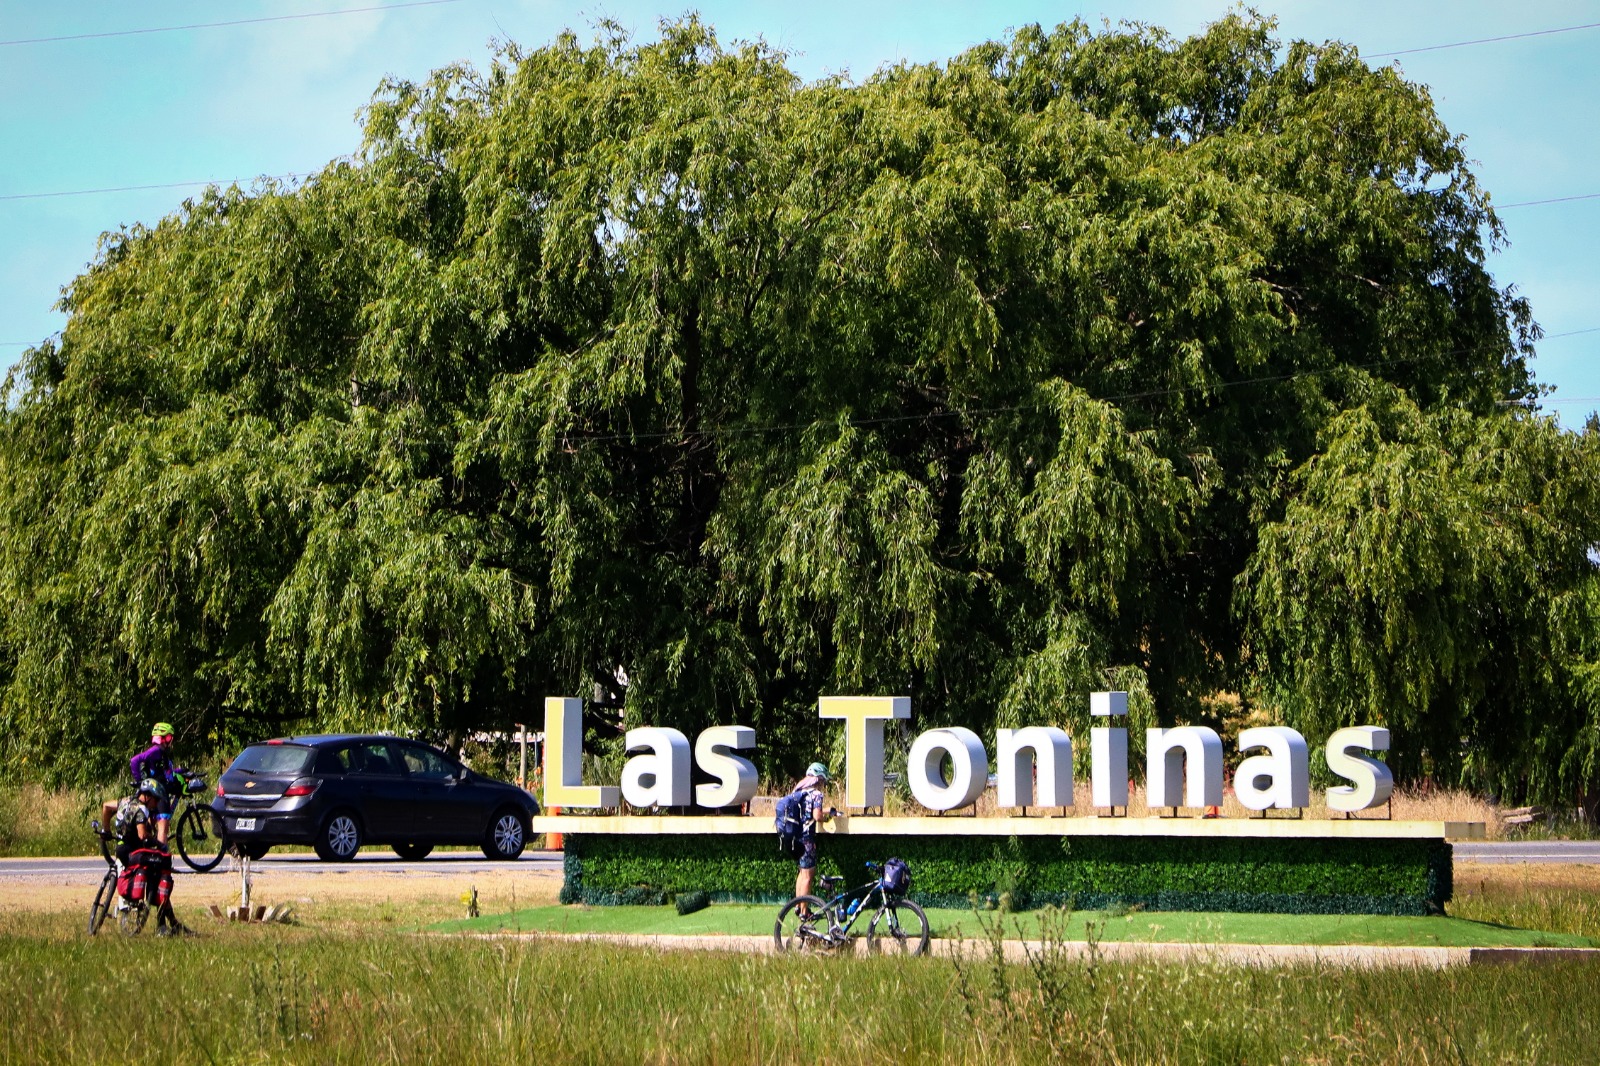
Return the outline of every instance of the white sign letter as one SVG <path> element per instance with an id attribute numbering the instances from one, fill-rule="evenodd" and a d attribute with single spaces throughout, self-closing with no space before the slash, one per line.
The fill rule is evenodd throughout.
<path id="1" fill-rule="evenodd" d="M 1351 753 L 1355 747 L 1376 751 L 1389 750 L 1390 730 L 1380 727 L 1358 726 L 1337 730 L 1327 741 L 1325 752 L 1328 768 L 1335 774 L 1353 782 L 1353 786 L 1336 786 L 1326 790 L 1327 807 L 1332 811 L 1353 812 L 1380 806 L 1388 801 L 1393 789 L 1393 777 L 1385 764 L 1375 759 Z"/>
<path id="2" fill-rule="evenodd" d="M 931 810 L 948 810 L 973 804 L 987 785 L 987 755 L 978 736 L 962 726 L 931 730 L 919 736 L 914 742 L 908 757 L 907 771 L 911 791 L 919 803 Z M 953 765 L 952 779 L 947 783 L 940 772 L 944 754 L 950 755 Z"/>
<path id="3" fill-rule="evenodd" d="M 819 697 L 819 717 L 846 719 L 846 805 L 854 807 L 882 807 L 884 799 L 883 756 L 883 725 L 887 719 L 910 719 L 910 697 L 836 697 Z"/>
<path id="4" fill-rule="evenodd" d="M 1150 807 L 1191 807 L 1220 806 L 1223 798 L 1223 756 L 1221 738 L 1209 727 L 1186 726 L 1167 730 L 1147 729 L 1147 802 Z"/>
<path id="5" fill-rule="evenodd" d="M 575 807 L 612 807 L 618 804 L 619 790 L 611 786 L 583 786 L 581 762 L 583 732 L 581 699 L 550 697 L 545 700 L 545 778 L 544 801 L 546 806 Z"/>
<path id="6" fill-rule="evenodd" d="M 663 727 L 646 727 L 627 730 L 625 738 L 626 750 L 630 753 L 647 748 L 650 753 L 635 755 L 624 766 L 621 778 L 621 792 L 627 803 L 636 807 L 660 806 L 664 807 L 689 805 L 691 795 L 690 766 L 690 748 L 687 738 L 679 730 Z"/>
<path id="7" fill-rule="evenodd" d="M 1284 727 L 1259 727 L 1242 730 L 1237 743 L 1241 752 L 1263 746 L 1270 754 L 1248 757 L 1240 763 L 1234 775 L 1234 791 L 1242 805 L 1250 810 L 1305 808 L 1309 806 L 1309 759 L 1307 743 L 1298 731 Z"/>
<path id="8" fill-rule="evenodd" d="M 695 759 L 701 769 L 719 779 L 719 784 L 701 784 L 695 787 L 697 805 L 702 807 L 716 808 L 742 805 L 755 795 L 758 787 L 758 771 L 749 760 L 730 754 L 731 750 L 755 748 L 755 729 L 741 726 L 714 726 L 703 731 L 696 740 Z"/>
<path id="9" fill-rule="evenodd" d="M 1092 802 L 1095 807 L 1127 807 L 1129 798 L 1128 748 L 1126 728 L 1091 728 L 1091 780 Z M 1090 701 L 1091 715 L 1096 717 L 1127 716 L 1127 692 L 1091 692 Z"/>
<path id="10" fill-rule="evenodd" d="M 1018 730 L 997 729 L 997 804 L 1002 807 L 1049 806 L 1073 806 L 1072 755 L 1071 739 L 1065 731 L 1054 727 L 1029 727 Z M 1037 769 L 1037 800 L 1034 776 Z"/>

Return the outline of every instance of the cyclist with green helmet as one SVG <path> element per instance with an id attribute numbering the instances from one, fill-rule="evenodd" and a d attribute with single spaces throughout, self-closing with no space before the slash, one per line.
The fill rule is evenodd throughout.
<path id="1" fill-rule="evenodd" d="M 801 851 L 798 861 L 799 866 L 795 888 L 795 896 L 810 895 L 814 884 L 818 853 L 816 829 L 835 813 L 831 808 L 825 811 L 823 786 L 827 784 L 829 776 L 826 764 L 814 762 L 807 767 L 806 774 L 790 792 L 802 794 L 802 805 L 806 814 L 801 832 Z"/>
<path id="2" fill-rule="evenodd" d="M 166 722 L 158 722 L 153 726 L 150 747 L 134 755 L 130 761 L 131 778 L 135 782 L 153 781 L 157 784 L 159 801 L 156 830 L 157 840 L 163 845 L 167 842 L 170 819 L 178 797 L 181 793 L 181 777 L 187 772 L 173 763 L 171 752 L 174 736 L 173 726 Z"/>

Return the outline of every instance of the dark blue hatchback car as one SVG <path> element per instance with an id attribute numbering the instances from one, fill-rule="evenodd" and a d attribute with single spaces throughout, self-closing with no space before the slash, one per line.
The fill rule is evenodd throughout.
<path id="1" fill-rule="evenodd" d="M 437 845 L 478 844 L 490 859 L 517 859 L 527 843 L 530 820 L 540 809 L 531 795 L 517 786 L 480 775 L 423 743 L 394 737 L 340 734 L 287 738 L 250 745 L 223 772 L 212 808 L 220 818 L 227 840 L 255 858 L 277 844 L 310 844 L 324 861 L 349 860 L 365 844 L 389 845 L 404 859 L 422 859 Z"/>

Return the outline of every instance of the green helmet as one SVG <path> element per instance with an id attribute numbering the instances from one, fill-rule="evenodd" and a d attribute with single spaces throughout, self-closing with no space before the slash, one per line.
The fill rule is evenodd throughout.
<path id="1" fill-rule="evenodd" d="M 162 737 L 169 737 L 174 735 L 174 730 L 171 724 L 167 722 L 157 722 L 152 728 L 151 735 L 153 739 L 158 739 Z"/>
<path id="2" fill-rule="evenodd" d="M 159 781 L 153 778 L 144 778 L 138 785 L 138 795 L 151 795 L 159 801 L 165 801 L 165 790 Z"/>
<path id="3" fill-rule="evenodd" d="M 828 770 L 825 764 L 818 762 L 814 762 L 807 767 L 806 775 L 825 781 L 829 780 L 829 775 Z"/>

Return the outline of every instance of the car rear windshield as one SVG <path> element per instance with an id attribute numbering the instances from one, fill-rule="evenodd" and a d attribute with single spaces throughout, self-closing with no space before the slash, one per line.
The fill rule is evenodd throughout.
<path id="1" fill-rule="evenodd" d="M 230 767 L 230 771 L 240 771 L 253 774 L 300 774 L 310 765 L 315 749 L 296 745 L 278 744 L 259 744 L 247 748 L 236 758 Z"/>

